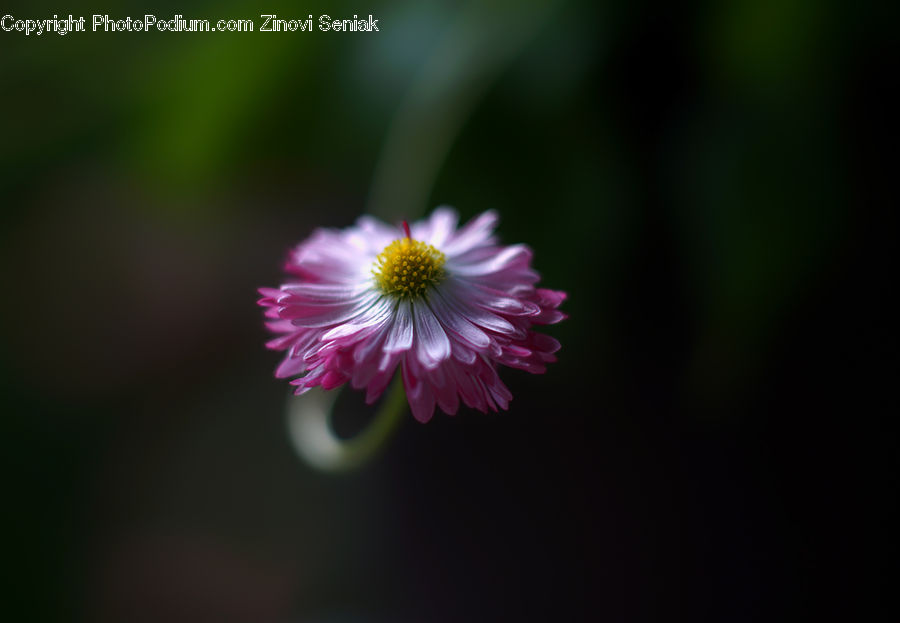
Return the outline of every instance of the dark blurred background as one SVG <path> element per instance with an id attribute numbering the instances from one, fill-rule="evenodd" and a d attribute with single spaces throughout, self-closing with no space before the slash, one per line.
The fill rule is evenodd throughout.
<path id="1" fill-rule="evenodd" d="M 2 10 L 19 18 L 47 18 L 53 14 L 233 18 L 375 15 L 379 33 L 76 33 L 65 36 L 0 32 L 0 272 L 5 293 L 0 315 L 5 596 L 0 617 L 11 621 L 728 621 L 822 619 L 877 620 L 892 597 L 888 507 L 897 495 L 889 459 L 896 446 L 883 417 L 895 408 L 894 337 L 886 302 L 895 285 L 889 263 L 895 242 L 896 8 L 795 0 L 741 0 L 726 3 L 474 2 L 267 3 L 263 10 L 240 3 L 120 4 L 73 2 L 47 11 L 26 5 Z M 559 362 L 540 378 L 509 370 L 502 374 L 516 396 L 508 413 L 484 415 L 469 410 L 420 425 L 410 416 L 378 459 L 358 472 L 338 476 L 313 472 L 294 453 L 285 427 L 286 384 L 271 377 L 279 356 L 267 350 L 255 288 L 278 285 L 285 251 L 318 226 L 346 226 L 368 209 L 390 218 L 421 215 L 440 203 L 455 205 L 466 219 L 488 208 L 500 211 L 502 240 L 531 244 L 546 286 L 569 291 L 568 321 L 547 331 L 564 343 Z"/>

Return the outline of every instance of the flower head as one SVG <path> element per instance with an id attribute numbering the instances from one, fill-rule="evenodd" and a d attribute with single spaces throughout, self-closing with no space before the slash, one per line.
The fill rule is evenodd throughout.
<path id="1" fill-rule="evenodd" d="M 533 325 L 554 324 L 566 317 L 557 309 L 566 297 L 566 293 L 534 287 L 540 277 L 531 267 L 532 251 L 524 245 L 500 246 L 493 234 L 498 218 L 494 211 L 485 212 L 459 229 L 457 212 L 445 207 L 436 209 L 428 219 L 400 229 L 365 216 L 345 230 L 319 229 L 291 251 L 284 269 L 294 278 L 277 289 L 260 288 L 268 328 L 278 335 L 267 346 L 287 353 L 274 374 L 280 378 L 292 378 L 298 395 L 318 385 L 328 390 L 348 382 L 356 389 L 366 388 L 368 402 L 374 402 L 383 392 L 399 365 L 412 414 L 422 422 L 430 420 L 436 404 L 448 414 L 456 413 L 460 401 L 481 411 L 506 409 L 512 396 L 497 374 L 498 364 L 542 374 L 560 346 L 554 338 L 532 331 Z"/>

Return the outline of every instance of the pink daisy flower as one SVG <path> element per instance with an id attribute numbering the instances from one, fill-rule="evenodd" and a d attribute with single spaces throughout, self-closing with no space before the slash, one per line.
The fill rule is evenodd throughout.
<path id="1" fill-rule="evenodd" d="M 318 385 L 327 390 L 348 382 L 356 389 L 366 388 L 366 401 L 372 403 L 383 393 L 399 366 L 410 407 L 415 418 L 426 423 L 432 416 L 436 404 L 448 414 L 456 414 L 460 401 L 481 411 L 507 409 L 511 394 L 497 374 L 498 364 L 541 374 L 560 346 L 557 340 L 532 330 L 534 325 L 556 324 L 567 316 L 556 309 L 567 298 L 564 292 L 535 288 L 540 275 L 531 268 L 532 252 L 526 245 L 500 246 L 493 234 L 499 216 L 493 211 L 485 212 L 458 229 L 458 215 L 454 210 L 441 206 L 426 220 L 399 229 L 365 215 L 347 230 L 319 229 L 290 252 L 285 268 L 294 278 L 277 289 L 260 288 L 268 328 L 279 335 L 266 346 L 286 353 L 274 376 L 291 379 L 299 395 Z"/>

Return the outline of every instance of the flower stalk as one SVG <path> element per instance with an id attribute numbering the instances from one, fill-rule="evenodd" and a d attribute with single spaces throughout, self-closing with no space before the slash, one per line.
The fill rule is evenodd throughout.
<path id="1" fill-rule="evenodd" d="M 361 433 L 350 439 L 341 439 L 333 432 L 333 407 L 341 390 L 326 391 L 314 390 L 302 396 L 290 396 L 287 404 L 288 428 L 296 451 L 310 466 L 325 472 L 345 472 L 353 470 L 372 459 L 391 437 L 406 414 L 407 401 L 401 378 L 398 373 L 368 426 Z"/>

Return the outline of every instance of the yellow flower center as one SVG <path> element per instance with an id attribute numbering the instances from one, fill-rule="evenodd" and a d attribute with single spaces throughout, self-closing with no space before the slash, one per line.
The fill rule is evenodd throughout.
<path id="1" fill-rule="evenodd" d="M 446 260 L 445 254 L 426 243 L 406 237 L 394 241 L 386 247 L 376 258 L 372 271 L 377 284 L 385 293 L 401 298 L 414 298 L 422 295 L 428 287 L 439 282 L 444 276 L 443 266 Z"/>

